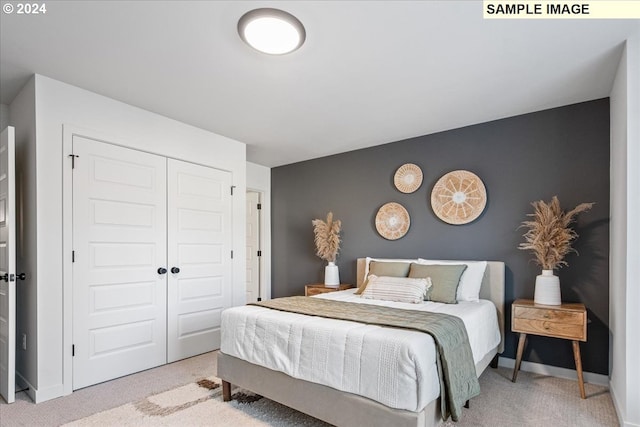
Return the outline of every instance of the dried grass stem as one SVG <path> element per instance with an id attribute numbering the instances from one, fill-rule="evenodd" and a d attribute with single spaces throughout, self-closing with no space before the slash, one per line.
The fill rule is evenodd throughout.
<path id="1" fill-rule="evenodd" d="M 555 195 L 549 204 L 541 200 L 530 203 L 534 208 L 534 213 L 526 215 L 533 218 L 532 220 L 523 222 L 520 227 L 524 227 L 528 229 L 523 236 L 525 241 L 517 247 L 523 250 L 531 250 L 534 254 L 535 260 L 544 270 L 551 270 L 568 265 L 564 258 L 570 252 L 576 252 L 571 246 L 572 242 L 579 236 L 570 226 L 577 214 L 589 210 L 595 203 L 582 203 L 566 213 L 561 210 L 559 199 Z"/>
<path id="2" fill-rule="evenodd" d="M 333 220 L 333 216 L 332 212 L 329 212 L 326 219 L 326 222 L 320 219 L 315 219 L 311 221 L 314 228 L 314 240 L 316 247 L 316 255 L 328 262 L 335 262 L 338 253 L 340 248 L 340 238 L 341 220 Z"/>

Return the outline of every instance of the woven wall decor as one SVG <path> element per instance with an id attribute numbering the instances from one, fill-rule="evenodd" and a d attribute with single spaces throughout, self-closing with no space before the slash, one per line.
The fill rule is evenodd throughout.
<path id="1" fill-rule="evenodd" d="M 410 228 L 410 217 L 406 209 L 398 203 L 390 202 L 384 205 L 378 210 L 375 221 L 376 228 L 379 234 L 386 239 L 391 240 L 396 240 L 404 236 Z"/>
<path id="2" fill-rule="evenodd" d="M 445 222 L 454 225 L 466 224 L 475 220 L 483 211 L 486 205 L 486 189 L 481 179 L 476 175 L 471 172 L 464 170 L 458 170 L 447 173 L 438 180 L 433 189 L 431 195 L 431 202 L 432 208 L 437 217 Z"/>
<path id="3" fill-rule="evenodd" d="M 421 186 L 423 179 L 423 174 L 420 167 L 411 163 L 406 163 L 398 168 L 394 176 L 394 183 L 397 189 L 403 193 L 413 193 Z"/>

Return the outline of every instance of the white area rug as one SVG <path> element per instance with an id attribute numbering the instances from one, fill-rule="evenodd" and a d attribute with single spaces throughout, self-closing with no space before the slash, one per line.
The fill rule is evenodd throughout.
<path id="1" fill-rule="evenodd" d="M 93 415 L 65 425 L 74 427 L 89 426 L 231 426 L 235 427 L 264 426 L 276 426 L 287 427 L 299 426 L 320 427 L 329 425 L 318 420 L 252 393 L 248 393 L 238 389 L 233 389 L 231 402 L 222 402 L 221 381 L 214 376 L 203 380 L 151 396 L 144 399 Z"/>

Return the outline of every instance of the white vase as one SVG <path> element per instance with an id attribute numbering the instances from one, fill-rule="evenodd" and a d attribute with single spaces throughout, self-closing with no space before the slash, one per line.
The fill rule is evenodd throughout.
<path id="1" fill-rule="evenodd" d="M 561 305 L 561 297 L 559 277 L 554 275 L 552 270 L 542 270 L 542 274 L 536 277 L 534 297 L 534 304 L 551 305 Z"/>
<path id="2" fill-rule="evenodd" d="M 339 274 L 339 270 L 337 265 L 333 262 L 329 262 L 325 269 L 325 286 L 330 287 L 338 288 L 340 284 Z"/>

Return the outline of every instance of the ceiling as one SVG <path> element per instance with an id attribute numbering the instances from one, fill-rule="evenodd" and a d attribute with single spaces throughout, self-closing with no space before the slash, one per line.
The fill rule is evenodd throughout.
<path id="1" fill-rule="evenodd" d="M 0 14 L 0 102 L 8 105 L 33 73 L 38 73 L 246 143 L 248 160 L 266 166 L 277 166 L 529 112 L 609 96 L 624 40 L 640 29 L 639 20 L 483 20 L 481 1 L 308 1 L 260 2 L 236 1 L 48 1 L 46 15 Z M 246 11 L 259 7 L 276 7 L 292 13 L 306 26 L 307 42 L 291 55 L 270 56 L 253 51 L 240 40 L 236 29 L 237 21 Z"/>

